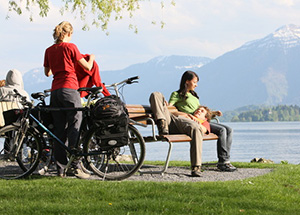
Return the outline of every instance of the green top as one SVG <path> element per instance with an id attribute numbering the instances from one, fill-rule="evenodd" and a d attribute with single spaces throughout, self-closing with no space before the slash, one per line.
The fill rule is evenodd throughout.
<path id="1" fill-rule="evenodd" d="M 169 100 L 169 104 L 175 106 L 179 111 L 184 112 L 189 114 L 193 114 L 198 108 L 200 105 L 199 99 L 191 94 L 189 91 L 187 94 L 187 98 L 185 101 L 184 99 L 179 97 L 179 93 L 176 91 L 172 93 L 170 98 Z"/>

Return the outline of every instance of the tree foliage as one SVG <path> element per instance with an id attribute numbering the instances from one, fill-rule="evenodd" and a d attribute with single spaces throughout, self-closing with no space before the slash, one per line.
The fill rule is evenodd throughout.
<path id="1" fill-rule="evenodd" d="M 111 19 L 118 20 L 122 19 L 125 14 L 132 18 L 136 10 L 140 9 L 140 3 L 148 0 L 61 0 L 63 6 L 60 8 L 60 12 L 63 16 L 63 14 L 68 11 L 74 14 L 79 12 L 81 20 L 86 21 L 87 16 L 93 17 L 91 23 L 83 25 L 83 30 L 88 30 L 90 25 L 90 24 L 100 28 L 104 31 L 107 31 L 108 24 Z M 50 4 L 51 0 L 9 0 L 9 11 L 15 11 L 18 15 L 22 15 L 24 11 L 28 11 L 30 14 L 29 20 L 33 22 L 33 7 L 38 7 L 39 11 L 39 16 L 43 17 L 47 17 L 50 10 Z M 137 27 L 131 24 L 128 26 L 133 29 L 137 32 Z M 163 9 L 165 5 L 165 1 L 161 0 L 161 8 Z M 171 5 L 175 5 L 175 1 L 171 0 L 170 3 Z M 164 27 L 164 22 L 161 20 L 161 27 Z"/>
<path id="2" fill-rule="evenodd" d="M 271 107 L 267 107 L 255 110 L 248 111 L 241 113 L 238 115 L 233 117 L 231 121 L 236 122 L 252 122 L 257 121 L 255 122 L 262 121 L 300 121 L 300 107 L 296 105 L 289 105 L 291 106 L 285 105 L 277 105 L 279 106 Z"/>

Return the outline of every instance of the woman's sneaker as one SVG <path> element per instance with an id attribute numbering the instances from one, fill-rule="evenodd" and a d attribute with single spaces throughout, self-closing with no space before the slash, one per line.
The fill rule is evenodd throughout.
<path id="1" fill-rule="evenodd" d="M 74 174 L 77 178 L 84 179 L 88 179 L 90 176 L 91 175 L 86 173 L 81 169 L 77 168 L 76 170 L 75 168 Z"/>
<path id="2" fill-rule="evenodd" d="M 194 177 L 201 177 L 201 167 L 199 166 L 196 166 L 192 167 L 192 169 L 191 176 Z"/>
<path id="3" fill-rule="evenodd" d="M 235 168 L 231 163 L 226 163 L 224 164 L 218 164 L 217 167 L 220 171 L 232 172 L 237 170 L 236 166 Z"/>
<path id="4" fill-rule="evenodd" d="M 85 173 L 82 169 L 78 168 L 69 168 L 67 171 L 66 175 L 69 176 L 76 176 L 77 178 L 84 179 L 88 179 L 90 176 L 90 174 Z"/>

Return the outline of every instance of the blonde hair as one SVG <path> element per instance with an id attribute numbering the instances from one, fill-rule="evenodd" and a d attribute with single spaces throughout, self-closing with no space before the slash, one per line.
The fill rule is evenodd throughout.
<path id="1" fill-rule="evenodd" d="M 61 43 L 63 40 L 66 34 L 71 33 L 72 35 L 73 31 L 73 28 L 71 24 L 72 23 L 66 22 L 68 21 L 64 21 L 62 22 L 56 26 L 53 33 L 53 37 L 55 41 L 56 44 Z"/>

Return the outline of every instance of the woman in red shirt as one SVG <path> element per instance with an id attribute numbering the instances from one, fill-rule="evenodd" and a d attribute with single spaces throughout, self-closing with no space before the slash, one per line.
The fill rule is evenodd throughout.
<path id="1" fill-rule="evenodd" d="M 44 71 L 46 76 L 54 75 L 52 83 L 51 92 L 50 106 L 55 107 L 81 107 L 81 101 L 79 92 L 77 90 L 79 86 L 75 70 L 75 66 L 77 62 L 85 69 L 89 71 L 92 69 L 95 57 L 92 53 L 88 61 L 83 58 L 76 45 L 70 42 L 73 34 L 73 26 L 68 22 L 64 21 L 55 27 L 53 35 L 55 42 L 56 43 L 46 49 L 44 59 Z M 77 140 L 79 133 L 79 129 L 82 119 L 82 112 L 78 111 L 54 111 L 52 113 L 54 124 L 54 134 L 67 145 L 71 148 L 76 149 Z M 58 175 L 64 177 L 64 171 L 68 162 L 66 151 L 56 142 L 54 144 L 54 155 L 57 166 Z M 87 178 L 90 176 L 81 170 L 78 162 L 73 162 L 71 169 L 73 174 L 80 178 Z"/>

